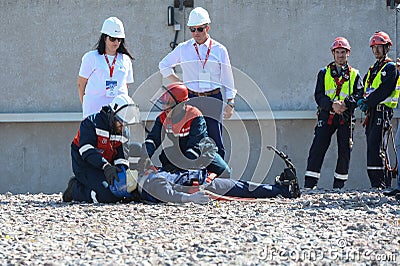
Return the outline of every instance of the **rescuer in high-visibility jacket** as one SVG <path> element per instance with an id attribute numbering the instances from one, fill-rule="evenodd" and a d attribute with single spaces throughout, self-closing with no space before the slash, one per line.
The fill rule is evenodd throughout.
<path id="1" fill-rule="evenodd" d="M 399 76 L 395 64 L 392 59 L 388 58 L 387 55 L 392 45 L 392 41 L 387 33 L 380 31 L 374 33 L 370 39 L 369 44 L 375 57 L 377 60 L 369 69 L 363 80 L 364 84 L 364 98 L 358 101 L 358 105 L 362 111 L 366 113 L 366 119 L 364 123 L 365 127 L 365 132 L 367 140 L 367 170 L 372 188 L 385 188 L 384 173 L 385 168 L 380 153 L 382 145 L 382 134 L 384 121 L 390 121 L 393 115 L 393 108 L 396 108 L 400 91 L 396 89 L 396 84 Z"/>
<path id="2" fill-rule="evenodd" d="M 318 121 L 315 128 L 314 137 L 309 153 L 306 170 L 304 187 L 308 189 L 315 188 L 320 178 L 321 169 L 326 152 L 329 147 L 332 135 L 336 132 L 337 136 L 338 150 L 338 155 L 334 177 L 333 188 L 342 188 L 348 179 L 348 173 L 352 143 L 352 131 L 354 114 L 354 110 L 357 106 L 357 101 L 362 97 L 363 91 L 362 81 L 360 76 L 358 70 L 348 65 L 348 59 L 351 48 L 348 40 L 342 37 L 337 37 L 331 45 L 331 50 L 334 60 L 330 64 L 319 71 L 314 95 L 318 108 Z"/>

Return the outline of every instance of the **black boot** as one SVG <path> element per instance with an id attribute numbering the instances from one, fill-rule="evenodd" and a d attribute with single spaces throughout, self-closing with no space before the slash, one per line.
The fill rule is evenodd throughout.
<path id="1" fill-rule="evenodd" d="M 313 177 L 306 176 L 305 179 L 304 188 L 307 189 L 316 189 L 317 183 L 318 183 L 318 179 Z"/>
<path id="2" fill-rule="evenodd" d="M 63 203 L 64 202 L 72 202 L 73 200 L 73 186 L 74 186 L 76 182 L 78 182 L 76 178 L 75 177 L 71 177 L 68 183 L 68 185 L 62 196 Z"/>
<path id="3" fill-rule="evenodd" d="M 291 198 L 297 198 L 301 196 L 300 188 L 298 182 L 297 178 L 294 172 L 289 168 L 285 168 L 281 175 L 276 177 L 275 182 L 275 184 L 279 185 L 288 186 L 289 192 L 290 192 Z"/>
<path id="4" fill-rule="evenodd" d="M 392 197 L 395 196 L 397 196 L 395 195 L 400 193 L 400 190 L 398 189 L 394 189 L 391 191 L 386 191 L 382 193 L 386 196 Z"/>
<path id="5" fill-rule="evenodd" d="M 344 187 L 345 181 L 340 179 L 334 178 L 333 188 L 336 189 L 342 189 Z"/>
<path id="6" fill-rule="evenodd" d="M 395 195 L 395 199 L 398 201 L 400 201 L 400 193 L 398 193 Z"/>

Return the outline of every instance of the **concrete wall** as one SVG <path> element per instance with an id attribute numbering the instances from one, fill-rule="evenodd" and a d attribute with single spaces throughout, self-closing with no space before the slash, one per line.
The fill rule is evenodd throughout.
<path id="1" fill-rule="evenodd" d="M 123 21 L 127 35 L 126 41 L 135 58 L 134 65 L 135 82 L 130 88 L 130 93 L 145 111 L 149 110 L 148 97 L 152 93 L 142 88 L 156 89 L 152 81 L 163 82 L 157 73 L 159 60 L 170 51 L 169 43 L 174 39 L 174 28 L 167 26 L 167 5 L 174 5 L 172 0 L 142 0 L 96 1 L 17 0 L 13 1 L 0 1 L 0 23 L 3 35 L 0 39 L 0 79 L 2 83 L 0 102 L 0 141 L 2 152 L 0 159 L 0 194 L 9 191 L 14 193 L 35 192 L 53 193 L 63 190 L 72 171 L 70 166 L 69 145 L 79 125 L 79 121 L 55 122 L 67 112 L 79 113 L 82 109 L 77 95 L 76 81 L 82 55 L 93 48 L 99 37 L 102 23 L 108 16 L 117 16 Z M 364 75 L 374 59 L 367 42 L 374 31 L 381 30 L 388 32 L 396 45 L 398 38 L 397 12 L 386 7 L 386 1 L 343 0 L 331 1 L 296 0 L 194 0 L 194 4 L 208 9 L 212 20 L 210 35 L 225 45 L 229 51 L 239 92 L 237 109 L 239 113 L 251 110 L 262 111 L 270 109 L 275 112 L 316 110 L 313 95 L 317 72 L 333 59 L 328 48 L 335 37 L 343 36 L 349 39 L 352 49 L 350 64 Z M 272 154 L 265 150 L 266 144 L 275 144 L 289 154 L 297 166 L 299 178 L 303 176 L 309 147 L 312 140 L 315 121 L 311 119 L 279 120 L 272 124 L 268 113 L 258 120 L 248 119 L 243 123 L 239 120 L 226 121 L 226 144 L 233 152 L 227 155 L 236 175 L 252 176 L 258 156 L 267 169 L 261 173 L 256 172 L 256 177 L 266 176 L 266 181 L 270 181 L 284 166 L 280 159 L 273 159 L 271 171 L 268 172 Z M 357 123 L 348 187 L 369 187 L 365 167 L 365 140 L 361 125 Z M 336 145 L 333 137 L 331 147 L 325 159 L 320 186 L 330 188 L 336 159 Z M 18 113 L 50 113 L 58 113 L 51 122 L 21 122 L 4 119 Z M 181 25 L 178 43 L 191 37 L 185 26 L 190 9 L 186 8 L 181 11 L 176 9 L 176 19 Z M 244 123 L 248 141 L 242 142 L 243 135 L 237 133 Z M 238 150 L 245 148 L 251 151 L 245 160 L 240 152 L 235 152 L 235 146 Z M 398 54 L 395 44 L 389 56 L 394 57 Z M 253 93 L 252 89 L 260 91 L 266 98 L 261 100 L 258 93 Z"/>

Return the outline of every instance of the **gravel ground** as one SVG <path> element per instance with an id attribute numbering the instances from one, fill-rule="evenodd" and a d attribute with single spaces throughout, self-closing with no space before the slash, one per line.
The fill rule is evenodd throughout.
<path id="1" fill-rule="evenodd" d="M 120 204 L 93 204 L 61 203 L 61 194 L 48 195 L 44 194 L 0 194 L 0 265 L 7 265 L 206 265 L 210 264 L 231 265 L 308 265 L 314 264 L 337 265 L 400 265 L 400 203 L 391 198 L 382 197 L 378 191 L 353 191 L 337 192 L 320 190 L 306 193 L 299 199 L 294 200 L 278 198 L 257 202 L 232 202 L 220 201 L 201 206 L 190 204 L 180 205 L 168 204 L 150 205 L 138 203 Z"/>

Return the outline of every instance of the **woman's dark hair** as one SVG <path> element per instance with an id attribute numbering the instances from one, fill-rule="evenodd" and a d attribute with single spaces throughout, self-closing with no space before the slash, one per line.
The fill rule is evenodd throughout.
<path id="1" fill-rule="evenodd" d="M 95 47 L 97 50 L 99 54 L 103 55 L 105 52 L 105 40 L 108 35 L 103 33 L 102 33 Z M 131 58 L 131 60 L 134 60 L 134 58 L 131 54 L 125 43 L 125 39 L 122 39 L 119 47 L 117 50 L 118 54 L 119 53 L 125 54 Z"/>

